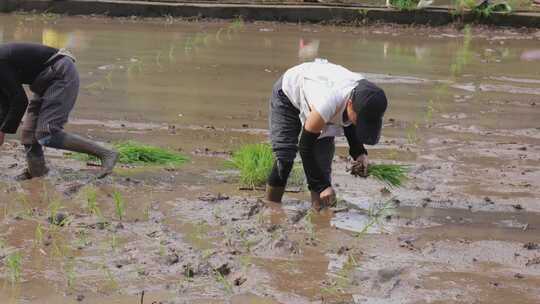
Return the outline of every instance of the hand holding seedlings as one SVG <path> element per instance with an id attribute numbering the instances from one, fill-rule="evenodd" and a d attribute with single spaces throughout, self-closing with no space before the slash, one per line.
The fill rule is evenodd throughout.
<path id="1" fill-rule="evenodd" d="M 393 164 L 374 164 L 367 167 L 367 176 L 372 176 L 384 183 L 390 187 L 401 187 L 407 180 L 407 174 L 409 170 L 409 166 L 405 165 Z M 358 173 L 360 165 L 355 163 L 351 168 L 347 169 L 352 175 L 357 176 L 362 176 Z"/>
<path id="2" fill-rule="evenodd" d="M 368 158 L 366 154 L 361 154 L 363 155 L 358 156 L 350 169 L 351 176 L 352 175 L 356 177 L 362 177 L 366 178 L 368 175 Z"/>

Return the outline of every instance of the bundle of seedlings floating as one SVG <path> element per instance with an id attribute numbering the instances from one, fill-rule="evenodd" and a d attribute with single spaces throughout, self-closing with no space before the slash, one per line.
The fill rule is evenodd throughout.
<path id="1" fill-rule="evenodd" d="M 139 143 L 132 141 L 128 141 L 124 142 L 120 142 L 113 145 L 115 149 L 119 152 L 119 163 L 135 165 L 150 165 L 173 166 L 178 166 L 188 161 L 187 157 L 180 153 L 159 147 Z M 86 161 L 97 161 L 97 158 L 84 154 L 77 153 L 72 156 L 76 159 Z"/>
<path id="2" fill-rule="evenodd" d="M 408 180 L 407 174 L 410 168 L 408 165 L 392 164 L 370 164 L 368 167 L 368 176 L 372 176 L 390 187 L 400 187 Z"/>
<path id="3" fill-rule="evenodd" d="M 248 144 L 241 147 L 232 154 L 232 159 L 227 162 L 227 166 L 240 170 L 240 178 L 241 190 L 264 190 L 267 179 L 271 171 L 275 159 L 270 145 L 265 143 L 259 143 L 257 144 Z M 295 164 L 289 176 L 286 192 L 299 192 L 303 191 L 306 185 L 302 164 Z"/>

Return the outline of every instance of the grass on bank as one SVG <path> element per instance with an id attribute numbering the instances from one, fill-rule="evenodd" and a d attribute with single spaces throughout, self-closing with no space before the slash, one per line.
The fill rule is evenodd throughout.
<path id="1" fill-rule="evenodd" d="M 370 164 L 368 167 L 368 175 L 372 176 L 382 182 L 391 187 L 400 187 L 408 180 L 407 174 L 409 171 L 410 167 L 406 165 L 392 164 Z"/>
<path id="2" fill-rule="evenodd" d="M 114 144 L 114 148 L 120 153 L 119 163 L 137 165 L 156 165 L 177 166 L 189 161 L 188 157 L 184 156 L 183 154 L 159 147 L 139 143 L 132 141 L 127 141 Z M 76 153 L 72 156 L 76 159 L 83 161 L 97 161 L 97 158 L 84 154 Z"/>
<path id="3" fill-rule="evenodd" d="M 390 0 L 390 4 L 397 9 L 402 11 L 413 10 L 417 8 L 419 0 Z"/>

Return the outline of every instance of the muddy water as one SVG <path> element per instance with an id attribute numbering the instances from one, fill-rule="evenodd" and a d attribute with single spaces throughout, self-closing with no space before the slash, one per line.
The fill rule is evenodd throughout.
<path id="1" fill-rule="evenodd" d="M 540 58 L 534 58 L 540 47 L 540 31 L 479 28 L 405 28 L 389 26 L 347 27 L 231 22 L 184 22 L 166 18 L 152 20 L 63 17 L 49 15 L 0 15 L 0 41 L 33 41 L 74 50 L 82 80 L 80 97 L 69 129 L 107 141 L 133 139 L 179 150 L 191 156 L 191 162 L 179 169 L 121 167 L 112 179 L 97 182 L 91 178 L 91 168 L 54 151 L 46 151 L 53 171 L 46 180 L 18 183 L 9 178 L 23 167 L 21 148 L 14 137 L 2 148 L 0 180 L 0 303 L 61 303 L 86 302 L 135 303 L 145 289 L 145 301 L 214 303 L 536 303 L 540 296 L 540 251 L 533 245 L 539 243 L 540 151 Z M 274 81 L 290 66 L 320 56 L 364 74 L 384 88 L 391 101 L 381 144 L 369 149 L 371 161 L 408 163 L 412 166 L 411 177 L 405 188 L 385 190 L 377 181 L 352 179 L 346 174 L 344 157 L 336 157 L 333 183 L 348 207 L 343 212 L 308 215 L 293 197 L 305 201 L 305 193 L 286 195 L 291 202 L 282 209 L 259 207 L 260 192 L 240 192 L 234 178 L 224 169 L 223 162 L 238 144 L 267 140 L 267 97 Z M 370 221 L 365 211 L 377 203 L 393 199 L 395 209 L 364 235 L 354 233 L 359 221 Z M 22 252 L 22 282 L 11 287 L 6 257 L 16 251 Z M 55 227 L 46 220 L 57 202 L 72 221 L 65 227 Z M 128 206 L 123 220 L 115 214 L 113 193 L 119 190 Z M 214 270 L 228 263 L 232 273 L 220 278 Z M 102 217 L 88 207 L 92 190 Z M 338 140 L 338 155 L 347 156 L 344 140 Z M 351 225 L 336 224 L 336 219 L 355 222 Z"/>

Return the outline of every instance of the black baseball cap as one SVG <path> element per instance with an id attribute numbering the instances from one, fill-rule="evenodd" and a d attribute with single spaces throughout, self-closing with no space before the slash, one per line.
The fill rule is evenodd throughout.
<path id="1" fill-rule="evenodd" d="M 364 144 L 373 145 L 377 144 L 379 142 L 383 121 L 383 117 L 387 107 L 387 99 L 383 90 L 368 80 L 363 79 L 358 82 L 357 86 L 353 89 L 352 96 L 353 110 L 357 113 L 356 130 L 356 134 L 360 142 Z"/>

